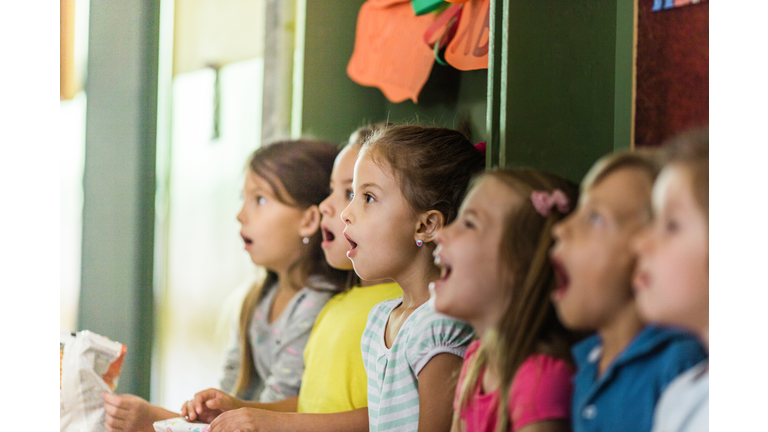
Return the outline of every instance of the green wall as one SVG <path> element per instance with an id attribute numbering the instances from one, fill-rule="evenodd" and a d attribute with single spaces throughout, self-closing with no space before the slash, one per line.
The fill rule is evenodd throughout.
<path id="1" fill-rule="evenodd" d="M 634 34 L 634 2 L 613 0 L 525 2 L 491 0 L 491 56 L 488 70 L 462 72 L 436 64 L 416 104 L 409 101 L 396 104 L 387 101 L 378 89 L 359 86 L 346 77 L 346 67 L 353 49 L 357 14 L 362 1 L 331 3 L 314 0 L 303 0 L 305 15 L 303 78 L 300 129 L 303 133 L 337 141 L 344 141 L 349 133 L 365 121 L 388 120 L 458 128 L 468 121 L 473 141 L 489 141 L 488 166 L 529 167 L 545 169 L 578 181 L 597 158 L 611 151 L 631 147 L 633 46 Z"/>
<path id="2" fill-rule="evenodd" d="M 364 123 L 386 120 L 434 125 L 456 128 L 463 122 L 468 122 L 473 140 L 483 141 L 487 135 L 485 126 L 486 108 L 487 74 L 486 70 L 463 72 L 435 64 L 430 77 L 420 95 L 418 105 L 410 101 L 395 104 L 388 101 L 377 88 L 365 87 L 355 83 L 346 75 L 346 68 L 353 51 L 357 17 L 360 7 L 365 1 L 326 2 L 319 0 L 299 0 L 297 7 L 301 14 L 303 8 L 304 33 L 297 31 L 298 60 L 294 67 L 300 69 L 301 82 L 294 82 L 294 91 L 301 91 L 301 99 L 294 98 L 294 102 L 301 101 L 301 118 L 294 116 L 293 121 L 299 121 L 302 134 L 339 142 L 346 140 L 351 132 Z"/>
<path id="3" fill-rule="evenodd" d="M 616 149 L 630 147 L 633 19 L 632 2 L 612 0 L 527 2 L 495 1 L 492 14 L 502 12 L 500 39 L 500 62 L 494 70 L 499 72 L 498 88 L 492 90 L 499 98 L 499 117 L 500 165 L 509 167 L 526 166 L 549 170 L 576 181 L 580 179 L 597 158 Z"/>

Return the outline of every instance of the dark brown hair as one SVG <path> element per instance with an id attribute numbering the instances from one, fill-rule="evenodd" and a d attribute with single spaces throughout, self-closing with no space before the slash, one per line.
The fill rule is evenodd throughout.
<path id="1" fill-rule="evenodd" d="M 528 357 L 538 353 L 552 355 L 570 362 L 570 348 L 577 336 L 565 328 L 558 319 L 550 297 L 556 283 L 554 272 L 548 254 L 553 244 L 552 227 L 573 210 L 578 198 L 578 190 L 575 184 L 546 172 L 529 169 L 490 170 L 472 181 L 472 188 L 489 179 L 496 179 L 522 198 L 522 205 L 507 209 L 500 244 L 501 279 L 505 292 L 509 294 L 506 310 L 500 323 L 485 334 L 460 390 L 460 409 L 454 413 L 454 424 L 458 424 L 458 417 L 462 407 L 467 404 L 477 384 L 480 372 L 490 364 L 497 368 L 500 380 L 497 431 L 509 430 L 510 416 L 508 408 L 509 391 L 516 372 Z M 563 214 L 555 208 L 545 217 L 538 213 L 531 202 L 531 196 L 534 191 L 552 192 L 558 188 L 568 197 L 569 207 Z"/>
<path id="2" fill-rule="evenodd" d="M 708 128 L 694 129 L 679 133 L 663 144 L 663 153 L 665 165 L 678 164 L 684 166 L 689 172 L 693 194 L 698 204 L 708 220 L 709 212 L 709 138 Z"/>
<path id="3" fill-rule="evenodd" d="M 328 185 L 333 164 L 338 151 L 333 144 L 310 140 L 296 140 L 292 141 L 279 141 L 261 147 L 252 154 L 248 162 L 248 170 L 264 179 L 270 186 L 279 202 L 302 210 L 319 204 L 328 194 Z M 239 339 L 241 360 L 239 374 L 232 393 L 236 395 L 241 394 L 248 386 L 254 375 L 253 348 L 249 342 L 248 333 L 255 309 L 266 293 L 266 289 L 277 283 L 278 275 L 268 270 L 264 281 L 253 286 L 245 297 L 241 310 L 239 324 Z M 315 287 L 306 279 L 311 275 L 319 275 L 324 282 L 337 287 L 343 286 L 347 272 L 334 269 L 327 264 L 320 246 L 321 234 L 319 230 L 310 237 L 301 257 L 289 267 L 290 284 L 297 289 L 305 285 L 316 289 L 322 289 L 326 287 Z"/>
<path id="4" fill-rule="evenodd" d="M 460 132 L 446 128 L 409 125 L 402 125 L 383 128 L 373 133 L 363 145 L 363 149 L 370 149 L 374 163 L 379 156 L 388 162 L 405 198 L 414 212 L 421 213 L 430 210 L 440 211 L 445 219 L 446 226 L 455 218 L 471 177 L 485 167 L 485 157 Z"/>

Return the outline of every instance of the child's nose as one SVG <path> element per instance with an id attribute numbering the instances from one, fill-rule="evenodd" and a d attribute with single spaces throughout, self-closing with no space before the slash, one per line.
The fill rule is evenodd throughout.
<path id="1" fill-rule="evenodd" d="M 349 207 L 348 207 L 340 213 L 340 217 L 345 224 L 345 225 L 349 225 L 353 224 L 351 219 L 352 217 L 352 213 L 353 212 L 349 211 Z"/>
<path id="2" fill-rule="evenodd" d="M 319 210 L 321 214 L 329 217 L 333 215 L 333 207 L 329 202 L 330 197 L 328 197 L 320 203 L 319 208 Z"/>
<path id="3" fill-rule="evenodd" d="M 240 210 L 236 217 L 237 220 L 242 224 L 244 224 L 245 220 L 245 216 L 244 205 Z"/>
<path id="4" fill-rule="evenodd" d="M 554 225 L 552 229 L 552 235 L 555 241 L 558 241 L 562 239 L 564 234 L 566 225 L 570 219 L 570 217 L 567 217 Z"/>
<path id="5" fill-rule="evenodd" d="M 649 250 L 650 240 L 652 228 L 650 227 L 646 227 L 639 231 L 631 240 L 631 245 L 632 249 L 635 253 L 640 254 Z"/>

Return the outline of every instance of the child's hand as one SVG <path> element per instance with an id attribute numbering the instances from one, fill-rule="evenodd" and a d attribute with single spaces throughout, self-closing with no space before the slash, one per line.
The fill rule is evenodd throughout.
<path id="1" fill-rule="evenodd" d="M 153 406 L 147 401 L 137 396 L 128 394 L 119 395 L 104 392 L 101 397 L 105 402 L 104 406 L 105 410 L 105 429 L 109 432 L 117 431 L 130 432 L 154 432 L 153 422 L 160 419 L 155 418 Z"/>
<path id="2" fill-rule="evenodd" d="M 286 426 L 284 422 L 279 422 L 282 413 L 274 412 L 252 408 L 243 408 L 224 413 L 215 419 L 210 425 L 209 432 L 252 432 L 279 431 L 281 426 Z"/>
<path id="3" fill-rule="evenodd" d="M 210 423 L 223 412 L 241 408 L 243 405 L 240 400 L 218 389 L 210 388 L 209 389 L 196 393 L 193 399 L 184 403 L 181 409 L 181 415 L 192 421 L 200 421 L 206 423 Z"/>

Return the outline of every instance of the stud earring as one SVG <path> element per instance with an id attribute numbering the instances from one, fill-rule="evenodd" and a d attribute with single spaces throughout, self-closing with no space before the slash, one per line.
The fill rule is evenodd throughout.
<path id="1" fill-rule="evenodd" d="M 423 241 L 419 239 L 420 240 L 416 240 L 416 244 L 418 247 L 422 247 L 423 245 Z"/>
<path id="2" fill-rule="evenodd" d="M 302 240 L 304 244 L 308 244 L 309 243 L 309 239 L 308 237 L 304 237 L 303 240 Z"/>

